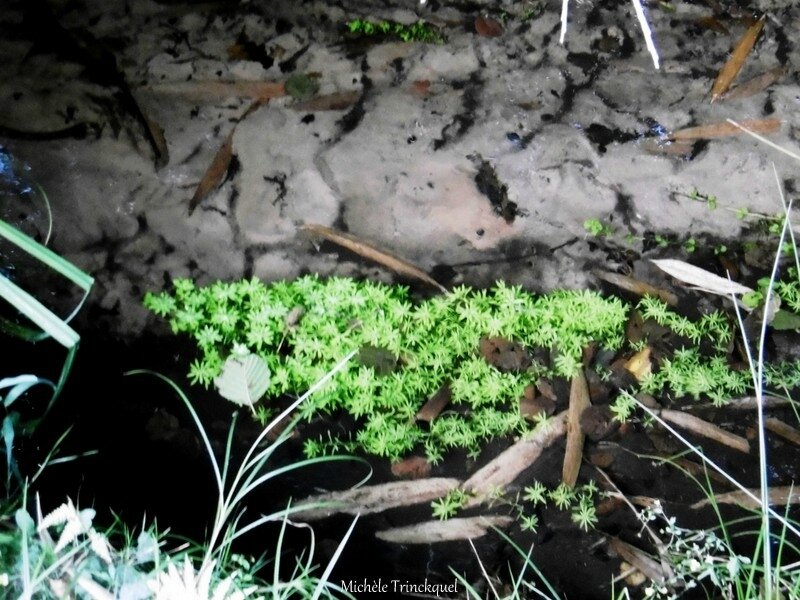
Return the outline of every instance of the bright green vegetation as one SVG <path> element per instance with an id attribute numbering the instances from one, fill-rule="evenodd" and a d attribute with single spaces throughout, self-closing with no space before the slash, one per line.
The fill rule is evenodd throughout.
<path id="1" fill-rule="evenodd" d="M 397 38 L 405 42 L 420 42 L 440 44 L 445 42 L 445 37 L 434 27 L 422 21 L 409 25 L 393 22 L 385 21 L 373 22 L 362 19 L 354 19 L 347 22 L 346 25 L 350 33 L 366 36 L 381 35 Z"/>
<path id="2" fill-rule="evenodd" d="M 560 510 L 569 512 L 573 522 L 584 531 L 594 528 L 598 521 L 596 513 L 596 502 L 601 495 L 595 481 L 572 488 L 562 483 L 556 487 L 549 489 L 539 481 L 535 481 L 530 485 L 525 487 L 511 496 L 499 487 L 490 491 L 488 495 L 490 506 L 501 505 L 508 508 L 507 512 L 514 515 L 523 531 L 536 531 L 539 523 L 535 511 L 537 507 L 549 504 Z M 431 503 L 433 516 L 443 520 L 456 516 L 459 510 L 466 505 L 470 497 L 464 490 L 456 488 L 443 497 Z"/>
<path id="3" fill-rule="evenodd" d="M 617 298 L 605 298 L 592 291 L 560 291 L 537 297 L 519 288 L 499 283 L 491 290 L 473 290 L 462 286 L 449 293 L 413 305 L 406 288 L 343 278 L 322 279 L 309 275 L 294 281 L 266 285 L 255 279 L 198 288 L 189 280 L 176 280 L 174 293 L 148 294 L 144 304 L 154 312 L 168 318 L 174 332 L 187 334 L 195 340 L 202 355 L 190 365 L 190 381 L 208 386 L 218 377 L 225 361 L 233 352 L 258 354 L 266 363 L 271 374 L 266 398 L 299 393 L 317 381 L 347 351 L 358 350 L 360 354 L 300 411 L 306 419 L 344 411 L 357 419 L 358 430 L 351 438 L 306 439 L 305 452 L 310 456 L 360 450 L 394 460 L 422 448 L 431 462 L 438 462 L 449 449 L 463 448 L 476 457 L 485 441 L 498 437 L 523 434 L 534 426 L 519 414 L 517 403 L 525 387 L 541 377 L 572 377 L 580 368 L 583 348 L 593 342 L 613 351 L 625 347 L 624 329 L 630 308 Z M 642 315 L 668 328 L 685 340 L 684 348 L 661 361 L 660 367 L 642 381 L 642 389 L 653 394 L 670 393 L 674 396 L 708 397 L 718 403 L 747 392 L 752 382 L 747 372 L 730 370 L 725 353 L 733 328 L 721 312 L 711 313 L 694 322 L 678 314 L 657 299 L 645 298 L 637 306 Z M 530 350 L 548 349 L 550 359 L 534 362 L 522 372 L 500 372 L 479 354 L 480 339 L 495 336 L 515 341 Z M 415 416 L 425 402 L 444 385 L 449 385 L 453 397 L 447 411 L 433 420 L 428 431 L 415 424 Z M 791 387 L 800 380 L 800 367 L 779 364 L 771 368 L 772 381 Z M 260 404 L 256 411 L 264 419 L 270 408 Z"/>

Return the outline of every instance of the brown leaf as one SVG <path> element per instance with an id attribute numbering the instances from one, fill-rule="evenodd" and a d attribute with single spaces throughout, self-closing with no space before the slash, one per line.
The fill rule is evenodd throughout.
<path id="1" fill-rule="evenodd" d="M 615 537 L 611 537 L 609 540 L 610 545 L 618 554 L 652 581 L 660 581 L 665 579 L 667 574 L 665 570 L 659 562 L 643 551 Z"/>
<path id="2" fill-rule="evenodd" d="M 286 95 L 284 82 L 250 81 L 241 80 L 236 81 L 191 80 L 193 81 L 156 84 L 144 88 L 149 91 L 158 94 L 179 96 L 192 101 L 210 103 L 223 101 L 230 98 L 248 98 L 259 101 L 264 101 Z"/>
<path id="3" fill-rule="evenodd" d="M 752 50 L 765 22 L 765 17 L 761 17 L 757 22 L 750 26 L 742 37 L 726 63 L 722 68 L 712 86 L 711 95 L 711 103 L 715 102 L 720 96 L 726 92 L 740 71 L 744 63 Z"/>
<path id="4" fill-rule="evenodd" d="M 498 487 L 504 487 L 516 479 L 518 475 L 535 462 L 544 450 L 564 434 L 566 430 L 567 411 L 563 411 L 548 420 L 546 427 L 536 428 L 533 433 L 524 437 L 470 476 L 461 486 L 465 491 L 474 493 L 475 497 L 468 501 L 467 506 L 473 506 L 482 502 Z"/>
<path id="5" fill-rule="evenodd" d="M 641 144 L 641 148 L 649 154 L 686 157 L 690 157 L 694 152 L 694 142 L 690 140 L 646 139 Z"/>
<path id="6" fill-rule="evenodd" d="M 567 420 L 567 434 L 565 454 L 562 471 L 562 483 L 571 488 L 577 481 L 582 459 L 584 441 L 585 437 L 580 425 L 580 421 L 583 411 L 591 405 L 589 398 L 588 389 L 583 372 L 579 371 L 572 379 L 571 383 L 569 404 Z"/>
<path id="7" fill-rule="evenodd" d="M 191 215 L 199 204 L 214 190 L 221 184 L 231 163 L 233 156 L 233 130 L 225 139 L 213 159 L 200 181 L 189 203 L 189 215 Z"/>
<path id="8" fill-rule="evenodd" d="M 720 33 L 726 34 L 726 35 L 730 33 L 726 26 L 718 19 L 714 16 L 704 16 L 696 19 L 697 24 L 707 29 Z"/>
<path id="9" fill-rule="evenodd" d="M 750 510 L 759 510 L 762 508 L 758 499 L 760 499 L 760 489 L 752 489 L 747 492 L 738 491 L 721 494 L 715 494 L 714 499 L 715 504 L 736 504 Z M 800 489 L 796 486 L 779 486 L 769 488 L 769 505 L 775 505 L 782 506 L 800 503 Z M 690 508 L 697 509 L 708 505 L 712 502 L 707 498 L 693 504 Z"/>
<path id="10" fill-rule="evenodd" d="M 669 138 L 678 141 L 687 140 L 708 139 L 725 137 L 744 133 L 740 127 L 728 122 L 720 122 L 711 124 L 687 128 L 679 130 L 670 134 Z M 766 118 L 764 119 L 753 119 L 742 121 L 741 126 L 756 133 L 774 133 L 780 128 L 781 120 L 774 118 Z"/>
<path id="11" fill-rule="evenodd" d="M 536 419 L 539 415 L 543 414 L 548 416 L 553 414 L 555 410 L 555 402 L 551 399 L 541 395 L 537 397 L 535 393 L 536 389 L 533 385 L 529 385 L 525 388 L 523 396 L 519 399 L 519 409 L 521 417 L 531 420 Z"/>
<path id="12" fill-rule="evenodd" d="M 692 415 L 681 411 L 664 409 L 659 413 L 662 419 L 698 435 L 702 436 L 720 443 L 744 453 L 749 453 L 750 447 L 748 441 L 744 438 L 726 431 L 710 423 Z"/>
<path id="13" fill-rule="evenodd" d="M 190 201 L 188 210 L 190 217 L 198 205 L 215 189 L 221 184 L 227 172 L 233 157 L 233 137 L 237 126 L 248 116 L 264 104 L 267 100 L 255 100 L 237 120 L 233 128 L 223 142 L 203 176 Z"/>
<path id="14" fill-rule="evenodd" d="M 379 249 L 367 242 L 362 240 L 351 234 L 338 231 L 320 224 L 306 224 L 300 226 L 299 229 L 332 242 L 363 257 L 373 261 L 404 276 L 416 279 L 434 287 L 443 293 L 447 293 L 446 289 L 418 267 L 394 255 Z"/>
<path id="15" fill-rule="evenodd" d="M 624 367 L 640 382 L 652 373 L 652 368 L 650 358 L 651 352 L 651 348 L 648 346 L 637 352 L 625 363 Z"/>
<path id="16" fill-rule="evenodd" d="M 431 82 L 428 80 L 415 80 L 412 84 L 411 90 L 413 94 L 418 96 L 425 97 L 430 94 Z"/>
<path id="17" fill-rule="evenodd" d="M 392 464 L 391 469 L 392 474 L 396 477 L 406 479 L 420 479 L 428 477 L 431 471 L 431 466 L 426 458 L 419 456 L 413 456 Z"/>
<path id="18" fill-rule="evenodd" d="M 319 111 L 335 111 L 344 110 L 350 107 L 357 102 L 362 93 L 354 89 L 354 91 L 338 92 L 313 98 L 293 104 L 291 108 L 297 111 L 306 111 L 310 112 Z"/>
<path id="19" fill-rule="evenodd" d="M 488 37 L 498 37 L 502 35 L 504 30 L 501 24 L 497 21 L 489 17 L 481 16 L 476 17 L 474 24 L 476 32 L 481 36 Z"/>
<path id="20" fill-rule="evenodd" d="M 157 169 L 167 165 L 169 161 L 169 153 L 167 143 L 162 128 L 146 114 L 142 112 L 142 116 L 148 139 L 155 155 L 155 165 Z"/>
<path id="21" fill-rule="evenodd" d="M 465 518 L 453 518 L 443 521 L 439 520 L 425 522 L 379 531 L 374 534 L 377 538 L 387 542 L 402 544 L 430 544 L 442 542 L 474 539 L 485 535 L 490 528 L 500 528 L 508 526 L 513 520 L 510 516 L 477 516 Z"/>
<path id="22" fill-rule="evenodd" d="M 746 98 L 754 95 L 764 90 L 777 81 L 786 73 L 786 69 L 781 66 L 769 70 L 762 74 L 754 77 L 734 88 L 722 96 L 721 100 L 728 100 Z"/>
<path id="23" fill-rule="evenodd" d="M 580 428 L 583 433 L 593 441 L 599 441 L 608 438 L 619 429 L 620 422 L 616 420 L 608 405 L 597 406 L 591 405 L 584 409 L 580 417 Z"/>
<path id="24" fill-rule="evenodd" d="M 300 510 L 304 505 L 309 507 L 299 513 L 304 520 L 319 520 L 339 513 L 356 514 L 372 514 L 399 507 L 428 503 L 445 495 L 459 486 L 460 480 L 453 478 L 428 478 L 411 481 L 401 481 L 361 487 L 342 491 L 335 491 L 308 497 L 298 503 L 295 509 Z"/>
<path id="25" fill-rule="evenodd" d="M 452 395 L 450 386 L 444 385 L 433 395 L 417 413 L 415 417 L 416 421 L 432 422 L 450 402 Z"/>
<path id="26" fill-rule="evenodd" d="M 773 417 L 765 418 L 764 424 L 766 429 L 780 436 L 794 444 L 800 447 L 800 431 L 778 419 Z"/>
<path id="27" fill-rule="evenodd" d="M 531 364 L 531 360 L 524 347 L 513 341 L 498 337 L 482 338 L 480 341 L 480 353 L 487 362 L 502 372 L 524 372 Z"/>
<path id="28" fill-rule="evenodd" d="M 593 269 L 592 272 L 595 276 L 615 286 L 630 292 L 639 296 L 651 296 L 656 297 L 671 306 L 677 306 L 678 302 L 677 296 L 673 293 L 640 280 L 627 276 L 609 271 L 597 269 Z"/>

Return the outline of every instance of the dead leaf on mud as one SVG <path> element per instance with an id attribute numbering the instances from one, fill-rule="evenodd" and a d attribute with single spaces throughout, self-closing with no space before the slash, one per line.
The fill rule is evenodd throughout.
<path id="1" fill-rule="evenodd" d="M 643 551 L 615 537 L 610 537 L 609 542 L 610 546 L 618 555 L 645 575 L 649 580 L 656 581 L 664 580 L 669 575 L 658 561 Z"/>
<path id="2" fill-rule="evenodd" d="M 169 161 L 169 153 L 167 144 L 163 129 L 146 114 L 143 111 L 141 114 L 144 126 L 155 155 L 155 165 L 157 169 L 167 165 Z"/>
<path id="3" fill-rule="evenodd" d="M 391 467 L 391 471 L 394 476 L 399 478 L 416 480 L 425 478 L 429 476 L 431 471 L 431 464 L 425 457 L 417 456 L 411 456 L 399 462 L 392 463 Z"/>
<path id="4" fill-rule="evenodd" d="M 338 231 L 319 224 L 307 224 L 299 226 L 299 229 L 332 242 L 348 250 L 377 263 L 404 276 L 416 279 L 434 287 L 443 293 L 447 293 L 447 289 L 432 278 L 419 268 L 407 261 L 385 251 L 381 250 L 369 243 L 351 234 Z"/>
<path id="5" fill-rule="evenodd" d="M 489 17 L 483 16 L 477 16 L 474 22 L 476 32 L 481 36 L 486 37 L 498 37 L 502 35 L 504 31 L 502 25 L 497 21 Z"/>
<path id="6" fill-rule="evenodd" d="M 521 417 L 531 420 L 535 420 L 543 414 L 549 416 L 553 414 L 555 410 L 555 402 L 551 399 L 543 395 L 536 396 L 536 388 L 532 385 L 527 385 L 519 402 L 519 409 Z"/>
<path id="7" fill-rule="evenodd" d="M 653 259 L 652 263 L 672 277 L 697 289 L 709 293 L 729 297 L 733 294 L 746 294 L 754 291 L 750 288 L 733 281 L 716 275 L 706 270 L 677 259 Z"/>
<path id="8" fill-rule="evenodd" d="M 450 402 L 452 395 L 449 385 L 444 385 L 432 396 L 428 400 L 422 408 L 417 413 L 415 417 L 416 421 L 423 421 L 429 423 L 433 421 Z"/>
<path id="9" fill-rule="evenodd" d="M 745 438 L 724 430 L 719 427 L 692 415 L 681 411 L 665 409 L 658 414 L 662 419 L 693 433 L 710 439 L 727 446 L 735 450 L 745 453 L 749 453 L 750 449 L 750 444 Z"/>
<path id="10" fill-rule="evenodd" d="M 721 122 L 694 127 L 686 128 L 671 133 L 668 137 L 671 140 L 675 141 L 707 139 L 726 137 L 743 133 L 742 128 L 761 134 L 768 133 L 773 133 L 779 130 L 781 124 L 781 120 L 774 118 L 767 118 L 763 119 L 753 119 L 745 120 L 740 122 L 741 128 L 729 122 Z"/>
<path id="11" fill-rule="evenodd" d="M 734 88 L 720 98 L 720 100 L 731 100 L 744 98 L 752 96 L 766 89 L 786 74 L 786 69 L 781 66 L 769 70 L 762 74 L 754 77 Z"/>
<path id="12" fill-rule="evenodd" d="M 764 423 L 767 430 L 780 436 L 794 444 L 800 447 L 800 430 L 797 429 L 778 419 L 773 417 L 770 417 L 765 419 Z"/>
<path id="13" fill-rule="evenodd" d="M 696 19 L 697 24 L 707 29 L 720 33 L 726 34 L 726 35 L 730 33 L 727 27 L 716 17 L 712 15 L 713 16 L 706 16 L 700 17 Z"/>
<path id="14" fill-rule="evenodd" d="M 155 84 L 142 88 L 156 94 L 178 96 L 195 102 L 208 103 L 220 102 L 232 98 L 247 98 L 257 101 L 266 101 L 270 99 L 286 96 L 284 82 L 250 81 L 226 81 L 204 80 L 191 80 L 193 81 Z"/>
<path id="15" fill-rule="evenodd" d="M 488 363 L 504 373 L 513 372 L 517 373 L 524 372 L 531 364 L 531 360 L 527 352 L 522 345 L 516 342 L 499 337 L 481 338 L 479 347 L 481 355 Z"/>
<path id="16" fill-rule="evenodd" d="M 652 367 L 650 359 L 651 353 L 651 348 L 648 346 L 634 354 L 623 366 L 640 382 L 651 374 L 652 370 Z"/>
<path id="17" fill-rule="evenodd" d="M 305 505 L 311 505 L 308 510 L 302 510 L 297 514 L 302 519 L 311 521 L 326 518 L 335 514 L 344 513 L 353 515 L 360 514 L 372 514 L 399 507 L 430 502 L 447 494 L 461 483 L 457 478 L 430 478 L 411 481 L 394 482 L 311 496 L 304 499 L 297 504 L 298 511 Z M 319 506 L 322 502 L 326 506 Z"/>
<path id="18" fill-rule="evenodd" d="M 411 92 L 415 95 L 422 97 L 426 97 L 430 94 L 431 86 L 431 82 L 428 80 L 415 80 L 412 84 L 411 88 Z"/>
<path id="19" fill-rule="evenodd" d="M 759 499 L 761 493 L 759 489 L 750 489 L 748 492 L 738 491 L 721 494 L 715 494 L 714 501 L 717 504 L 721 503 L 726 504 L 736 504 L 744 508 L 752 510 L 759 510 L 761 507 Z M 800 487 L 796 486 L 780 486 L 769 488 L 769 505 L 783 506 L 795 504 L 800 504 Z M 710 500 L 707 498 L 691 505 L 691 508 L 698 509 L 711 504 Z"/>
<path id="20" fill-rule="evenodd" d="M 572 379 L 571 383 L 569 404 L 566 429 L 566 446 L 562 472 L 562 483 L 571 488 L 576 484 L 582 460 L 585 436 L 581 428 L 581 416 L 585 409 L 591 406 L 587 383 L 581 369 Z"/>
<path id="21" fill-rule="evenodd" d="M 620 422 L 616 420 L 608 405 L 601 405 L 599 406 L 589 405 L 582 413 L 580 417 L 580 428 L 584 435 L 588 437 L 593 441 L 599 441 L 608 438 L 620 428 Z"/>
<path id="22" fill-rule="evenodd" d="M 632 277 L 613 272 L 593 268 L 592 272 L 595 276 L 615 286 L 630 292 L 639 296 L 654 296 L 671 306 L 677 306 L 678 302 L 677 296 L 673 293 Z"/>
<path id="23" fill-rule="evenodd" d="M 519 474 L 535 462 L 544 450 L 564 434 L 566 430 L 567 411 L 563 411 L 550 419 L 542 426 L 537 427 L 534 431 L 521 439 L 474 473 L 460 486 L 466 491 L 475 495 L 467 503 L 467 507 L 479 504 L 488 498 L 497 487 L 504 488 L 510 483 L 514 481 Z"/>
<path id="24" fill-rule="evenodd" d="M 419 523 L 414 525 L 394 528 L 376 532 L 376 537 L 384 541 L 401 544 L 429 544 L 442 542 L 473 539 L 485 535 L 490 528 L 501 528 L 506 527 L 514 520 L 510 517 L 504 516 L 478 516 L 467 518 L 452 518 L 445 521 L 438 520 Z"/>
<path id="25" fill-rule="evenodd" d="M 226 137 L 200 181 L 189 203 L 189 215 L 191 215 L 199 204 L 214 190 L 221 184 L 230 166 L 233 156 L 233 130 Z"/>
<path id="26" fill-rule="evenodd" d="M 685 157 L 690 157 L 695 151 L 695 142 L 691 140 L 648 139 L 641 142 L 641 148 L 646 152 L 650 154 Z"/>
<path id="27" fill-rule="evenodd" d="M 291 105 L 290 108 L 296 111 L 305 111 L 309 112 L 322 111 L 338 111 L 347 109 L 357 102 L 361 95 L 361 91 L 353 90 L 355 91 L 337 92 L 301 101 Z"/>
<path id="28" fill-rule="evenodd" d="M 763 28 L 765 21 L 765 16 L 762 16 L 759 20 L 749 27 L 738 43 L 728 60 L 719 73 L 712 86 L 711 95 L 711 103 L 715 102 L 719 97 L 727 91 L 731 84 L 739 73 L 746 60 L 753 48 L 757 39 Z"/>
<path id="29" fill-rule="evenodd" d="M 200 181 L 189 203 L 188 213 L 190 217 L 199 204 L 214 190 L 221 184 L 231 164 L 233 157 L 233 138 L 237 125 L 266 102 L 261 100 L 255 100 L 237 120 L 233 128 L 223 142 Z"/>

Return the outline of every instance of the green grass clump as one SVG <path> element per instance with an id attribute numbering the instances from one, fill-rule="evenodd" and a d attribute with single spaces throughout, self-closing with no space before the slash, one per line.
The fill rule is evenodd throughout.
<path id="1" fill-rule="evenodd" d="M 519 288 L 500 284 L 487 292 L 461 287 L 448 294 L 412 305 L 406 288 L 343 278 L 320 279 L 310 275 L 291 282 L 279 282 L 267 286 L 255 279 L 200 288 L 188 280 L 176 280 L 174 294 L 147 294 L 144 305 L 169 320 L 175 333 L 186 333 L 195 339 L 203 355 L 190 365 L 190 381 L 208 386 L 219 374 L 226 358 L 236 349 L 245 349 L 264 358 L 272 375 L 266 397 L 274 398 L 303 390 L 321 377 L 347 350 L 372 349 L 391 357 L 388 371 L 370 363 L 370 359 L 351 362 L 301 410 L 306 418 L 345 410 L 359 420 L 360 428 L 353 440 L 308 440 L 305 451 L 310 455 L 359 447 L 368 453 L 397 459 L 421 444 L 431 460 L 439 460 L 448 448 L 465 448 L 476 454 L 485 440 L 527 430 L 528 426 L 515 405 L 525 387 L 542 375 L 571 376 L 579 369 L 583 347 L 594 340 L 611 349 L 621 348 L 628 309 L 621 301 L 587 291 L 560 291 L 537 298 Z M 536 363 L 524 372 L 502 372 L 487 363 L 477 352 L 482 336 L 501 336 L 531 347 L 548 347 L 553 358 L 551 367 Z M 454 410 L 435 419 L 428 432 L 414 424 L 414 416 L 426 400 L 446 383 L 452 388 Z"/>
<path id="2" fill-rule="evenodd" d="M 359 450 L 395 460 L 419 448 L 435 463 L 450 449 L 463 448 L 475 457 L 488 439 L 525 433 L 532 427 L 519 413 L 518 402 L 526 386 L 543 376 L 570 378 L 579 371 L 583 349 L 592 342 L 616 352 L 625 346 L 624 330 L 630 308 L 617 298 L 605 298 L 595 292 L 561 290 L 540 297 L 501 282 L 490 290 L 474 290 L 461 285 L 448 294 L 412 304 L 407 288 L 345 278 L 320 279 L 314 275 L 266 285 L 256 279 L 198 287 L 189 279 L 176 280 L 174 293 L 146 294 L 145 305 L 158 315 L 168 318 L 174 332 L 187 334 L 195 340 L 202 355 L 191 364 L 189 380 L 207 387 L 218 377 L 226 360 L 233 354 L 255 354 L 264 360 L 271 374 L 265 397 L 276 398 L 306 390 L 348 351 L 359 350 L 359 357 L 344 368 L 300 410 L 305 418 L 346 412 L 357 420 L 357 430 L 350 438 L 306 439 L 305 451 L 310 456 Z M 696 397 L 707 396 L 718 401 L 749 390 L 748 373 L 731 371 L 724 351 L 732 337 L 731 325 L 721 313 L 711 313 L 694 322 L 674 312 L 658 300 L 644 298 L 637 307 L 644 317 L 667 327 L 686 340 L 685 347 L 662 361 L 658 369 L 641 383 L 644 391 Z M 523 371 L 502 371 L 489 364 L 479 352 L 480 339 L 495 336 L 515 341 L 529 350 L 548 349 L 548 364 L 536 361 Z M 424 402 L 446 384 L 453 393 L 448 410 L 436 418 L 427 429 L 419 428 L 414 418 Z M 773 372 L 778 379 L 797 370 L 784 365 Z M 261 404 L 255 411 L 264 417 L 268 408 Z"/>
<path id="3" fill-rule="evenodd" d="M 440 44 L 445 42 L 445 36 L 435 27 L 422 21 L 417 22 L 411 25 L 407 25 L 395 22 L 385 21 L 373 22 L 362 19 L 352 19 L 346 23 L 349 33 L 364 36 L 381 35 L 396 38 L 406 42 L 419 42 Z"/>

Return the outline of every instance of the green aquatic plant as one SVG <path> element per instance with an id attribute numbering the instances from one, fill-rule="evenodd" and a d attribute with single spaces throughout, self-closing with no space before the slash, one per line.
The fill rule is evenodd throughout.
<path id="1" fill-rule="evenodd" d="M 592 341 L 612 350 L 621 348 L 628 308 L 619 300 L 588 291 L 560 291 L 536 297 L 519 288 L 499 283 L 491 290 L 474 290 L 462 286 L 445 295 L 412 305 L 406 288 L 343 278 L 320 279 L 310 275 L 296 280 L 265 285 L 256 279 L 198 287 L 188 280 L 176 280 L 173 294 L 147 294 L 144 305 L 169 320 L 173 331 L 193 337 L 202 355 L 191 363 L 189 380 L 207 387 L 219 377 L 225 363 L 236 352 L 260 357 L 270 374 L 265 397 L 276 398 L 296 392 L 317 380 L 336 359 L 341 349 L 358 350 L 358 357 L 299 411 L 305 418 L 345 411 L 357 419 L 359 428 L 346 447 L 357 446 L 371 454 L 396 460 L 419 446 L 434 463 L 452 448 L 464 448 L 474 457 L 488 439 L 523 433 L 532 427 L 517 410 L 517 401 L 527 386 L 543 375 L 570 377 L 580 369 L 583 348 Z M 547 348 L 553 357 L 550 367 L 535 362 L 526 368 L 502 371 L 489 363 L 478 353 L 482 337 L 503 337 L 529 348 Z M 452 392 L 452 411 L 435 419 L 427 431 L 414 424 L 414 417 L 427 399 L 447 384 Z M 306 444 L 308 456 L 326 454 L 345 446 L 329 438 Z"/>
<path id="2" fill-rule="evenodd" d="M 388 21 L 382 21 L 374 22 L 358 18 L 350 20 L 346 24 L 349 33 L 366 36 L 380 35 L 397 38 L 405 42 L 420 42 L 440 44 L 445 41 L 444 35 L 435 27 L 422 21 L 417 22 L 410 25 Z"/>

